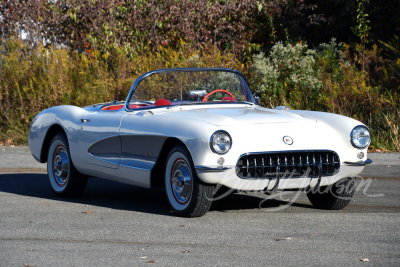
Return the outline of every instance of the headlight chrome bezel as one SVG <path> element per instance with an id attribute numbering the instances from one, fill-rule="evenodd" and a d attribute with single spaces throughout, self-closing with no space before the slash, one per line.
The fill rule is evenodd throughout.
<path id="1" fill-rule="evenodd" d="M 352 131 L 351 132 L 350 137 L 350 141 L 353 147 L 357 148 L 358 149 L 362 149 L 366 148 L 370 145 L 371 141 L 371 133 L 368 127 L 367 127 L 363 125 L 359 125 L 355 127 L 354 127 Z M 357 145 L 357 143 L 354 138 L 355 138 L 356 131 L 360 130 L 358 129 L 365 129 L 368 134 L 368 140 L 366 144 L 362 146 Z"/>
<path id="2" fill-rule="evenodd" d="M 215 132 L 211 136 L 209 144 L 210 148 L 211 149 L 213 153 L 215 153 L 219 155 L 223 155 L 227 153 L 231 149 L 232 145 L 232 139 L 229 133 L 223 130 L 219 130 Z M 214 141 L 216 141 L 215 138 L 221 134 L 228 138 L 229 140 L 229 146 L 227 149 L 223 150 L 219 150 L 218 147 L 214 147 Z M 220 151 L 217 151 L 218 150 Z"/>

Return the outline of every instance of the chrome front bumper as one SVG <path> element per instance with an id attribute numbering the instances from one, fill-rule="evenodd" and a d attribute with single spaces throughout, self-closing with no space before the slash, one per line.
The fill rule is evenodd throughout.
<path id="1" fill-rule="evenodd" d="M 353 166 L 365 166 L 372 163 L 372 160 L 368 159 L 364 161 L 352 162 L 347 161 L 343 162 L 344 165 Z"/>

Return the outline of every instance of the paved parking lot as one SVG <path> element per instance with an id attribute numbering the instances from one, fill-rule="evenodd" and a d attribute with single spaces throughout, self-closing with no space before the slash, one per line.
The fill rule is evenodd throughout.
<path id="1" fill-rule="evenodd" d="M 26 147 L 10 148 L 0 146 L 0 266 L 142 266 L 203 265 L 207 266 L 224 265 L 274 266 L 323 265 L 359 265 L 400 266 L 400 260 L 400 174 L 400 154 L 371 154 L 374 164 L 366 168 L 358 182 L 358 187 L 353 202 L 343 210 L 330 212 L 314 209 L 308 201 L 304 193 L 289 192 L 279 195 L 267 196 L 260 194 L 235 194 L 214 203 L 209 213 L 200 218 L 190 219 L 176 217 L 170 212 L 162 189 L 148 190 L 91 177 L 83 197 L 69 200 L 56 198 L 49 187 L 44 167 L 32 159 Z"/>

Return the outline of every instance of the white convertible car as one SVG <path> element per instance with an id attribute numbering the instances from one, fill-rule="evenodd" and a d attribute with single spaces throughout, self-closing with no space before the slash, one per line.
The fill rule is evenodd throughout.
<path id="1" fill-rule="evenodd" d="M 222 187 L 234 190 L 255 190 L 267 193 L 284 190 L 305 190 L 310 201 L 315 207 L 325 209 L 341 209 L 349 203 L 354 193 L 354 179 L 370 161 L 367 157 L 367 150 L 371 139 L 369 129 L 359 121 L 339 115 L 321 112 L 293 110 L 283 106 L 270 109 L 261 107 L 258 103 L 258 94 L 252 95 L 243 74 L 235 70 L 219 68 L 198 68 L 194 69 L 165 69 L 148 72 L 135 80 L 125 102 L 116 101 L 84 107 L 68 106 L 58 106 L 47 109 L 36 116 L 30 128 L 29 144 L 33 157 L 40 162 L 46 162 L 50 184 L 55 194 L 62 197 L 76 197 L 83 193 L 87 183 L 87 177 L 93 176 L 147 188 L 163 185 L 171 208 L 179 216 L 196 217 L 204 215 L 210 208 L 216 189 Z"/>

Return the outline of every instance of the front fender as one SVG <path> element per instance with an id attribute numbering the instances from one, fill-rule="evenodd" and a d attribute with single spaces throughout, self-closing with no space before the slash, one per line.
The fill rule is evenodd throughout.
<path id="1" fill-rule="evenodd" d="M 324 112 L 306 111 L 295 110 L 289 112 L 295 113 L 301 116 L 314 119 L 327 125 L 331 130 L 335 132 L 341 137 L 342 141 L 341 146 L 343 147 L 342 151 L 336 151 L 341 152 L 340 155 L 342 163 L 345 161 L 350 161 L 367 160 L 367 155 L 368 147 L 363 149 L 355 148 L 351 143 L 351 133 L 353 129 L 357 126 L 361 125 L 366 126 L 359 121 L 342 115 Z M 357 158 L 357 153 L 362 152 L 364 153 L 364 158 L 360 159 Z"/>

